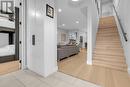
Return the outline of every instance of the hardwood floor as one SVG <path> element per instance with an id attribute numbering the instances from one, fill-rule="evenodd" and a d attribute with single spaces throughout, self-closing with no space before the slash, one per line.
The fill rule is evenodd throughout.
<path id="1" fill-rule="evenodd" d="M 123 49 L 121 46 L 121 45 L 118 32 L 116 25 L 116 23 L 113 16 L 109 17 L 103 18 L 100 19 L 99 27 L 99 30 L 97 34 L 96 48 L 94 52 L 93 65 L 91 66 L 86 64 L 86 58 L 87 52 L 84 50 L 81 51 L 78 55 L 71 57 L 59 62 L 58 64 L 59 66 L 59 71 L 73 76 L 81 79 L 95 83 L 102 86 L 103 87 L 130 87 L 130 78 L 127 72 L 127 66 L 125 62 L 124 54 Z"/>
<path id="2" fill-rule="evenodd" d="M 16 71 L 20 69 L 20 66 L 19 61 L 13 61 L 5 63 L 0 63 L 0 75 L 6 74 L 12 72 Z"/>
<path id="3" fill-rule="evenodd" d="M 59 71 L 64 73 L 78 78 L 84 80 L 95 83 L 96 84 L 101 85 L 103 87 L 130 87 L 130 78 L 127 72 L 125 71 L 121 71 L 113 69 L 97 66 L 94 65 L 90 66 L 92 65 L 87 65 L 86 63 L 86 59 L 87 51 L 83 50 L 79 53 L 79 54 L 63 60 L 59 62 L 58 61 Z"/>

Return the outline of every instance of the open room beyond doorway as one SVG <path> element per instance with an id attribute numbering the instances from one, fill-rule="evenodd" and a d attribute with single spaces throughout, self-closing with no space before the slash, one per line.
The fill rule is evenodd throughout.
<path id="1" fill-rule="evenodd" d="M 21 28 L 23 28 L 21 23 L 23 22 L 23 17 L 24 19 L 22 12 L 22 8 L 20 4 L 21 2 L 22 4 L 22 0 L 0 0 L 1 8 L 0 6 L 1 11 L 0 16 L 0 42 L 1 40 L 0 45 L 0 75 L 6 74 L 12 72 L 16 71 L 22 68 L 21 63 L 23 59 L 22 60 L 22 55 L 23 43 L 20 42 L 24 42 L 23 39 L 23 34 L 22 34 L 24 29 Z"/>
<path id="2" fill-rule="evenodd" d="M 88 3 L 84 0 L 82 0 L 78 2 L 76 2 L 72 0 L 57 0 L 56 4 L 57 6 L 57 58 L 59 69 L 59 71 L 70 75 L 70 74 L 65 72 L 63 68 L 64 67 L 67 67 L 67 65 L 64 66 L 65 61 L 70 61 L 72 62 L 69 62 L 72 67 L 71 69 L 74 68 L 73 65 L 74 64 L 76 69 L 76 66 L 79 66 L 80 63 L 77 62 L 81 62 L 81 61 L 85 63 L 87 62 L 86 57 L 87 59 L 87 10 L 86 3 Z M 72 59 L 73 61 L 71 61 Z M 84 56 L 81 56 L 82 55 Z M 80 61 L 77 61 L 78 60 Z M 63 64 L 63 67 L 62 66 Z"/>
<path id="3" fill-rule="evenodd" d="M 102 25 L 104 30 L 105 34 L 99 33 L 100 29 L 96 31 L 97 36 L 95 35 L 96 38 L 94 40 L 94 33 L 92 33 L 92 41 L 91 45 L 90 45 L 89 41 L 88 43 L 89 45 L 87 51 L 81 50 L 78 54 L 74 56 L 68 57 L 58 62 L 59 70 L 59 71 L 77 78 L 87 81 L 89 81 L 102 86 L 103 87 L 121 87 L 126 86 L 124 87 L 129 87 L 130 83 L 129 84 L 130 79 L 128 73 L 127 71 L 126 73 L 126 67 L 127 68 L 124 62 L 126 60 L 122 59 L 123 60 L 118 59 L 119 57 L 116 58 L 115 54 L 118 55 L 122 55 L 123 51 L 119 52 L 119 49 L 117 51 L 113 50 L 116 46 L 112 44 L 112 38 L 113 40 L 117 39 L 116 37 L 112 37 L 111 41 L 105 43 L 110 44 L 108 48 L 106 47 L 109 45 L 105 45 L 105 47 L 103 42 L 100 43 L 99 49 L 103 48 L 107 50 L 97 50 L 95 51 L 94 49 L 98 47 L 97 46 L 93 47 L 95 46 L 91 47 L 94 48 L 93 51 L 92 50 L 93 60 L 92 65 L 88 65 L 87 65 L 86 61 L 90 59 L 89 58 L 88 55 L 86 58 L 86 56 L 90 50 L 91 49 L 88 49 L 93 43 L 97 45 L 99 45 L 98 40 L 103 41 L 108 40 L 107 37 L 105 37 L 110 35 L 108 34 L 107 34 L 108 32 L 111 33 L 110 36 L 114 35 L 112 34 L 114 33 L 110 31 L 113 30 L 114 32 L 115 27 L 111 26 L 111 22 L 112 24 L 116 24 L 114 20 L 114 23 L 110 21 L 110 19 L 105 22 L 105 23 L 101 22 L 100 23 L 99 25 Z M 112 7 L 112 0 L 101 0 L 104 2 L 101 2 L 106 4 L 104 5 L 108 4 L 104 1 L 108 1 L 110 5 L 109 4 L 110 8 L 107 13 L 107 9 L 105 8 L 104 7 L 103 11 L 102 17 L 107 17 L 103 19 L 107 19 L 108 16 L 112 16 L 113 14 L 111 10 L 113 10 Z M 58 49 L 58 58 L 60 54 L 65 55 L 65 48 L 60 47 L 62 48 L 60 49 Z M 58 16 L 58 18 L 60 14 L 61 16 L 64 10 L 60 7 L 58 7 L 58 12 L 59 10 Z M 68 25 L 64 23 L 63 24 L 60 20 L 60 23 L 62 23 L 60 27 L 61 27 L 63 33 L 63 29 Z M 97 59 L 99 58 L 99 60 L 100 62 L 96 62 L 95 64 L 95 59 L 96 59 L 94 55 L 96 55 L 98 56 Z M 92 24 L 92 31 L 86 33 L 89 34 L 92 32 L 93 32 L 94 28 L 93 28 L 94 27 Z M 114 46 L 112 49 L 113 51 L 107 52 L 110 51 L 106 49 L 111 49 L 111 47 L 112 46 Z M 97 33 L 104 36 L 104 37 L 99 36 Z M 67 14 L 63 13 L 66 15 L 70 14 L 69 13 L 69 11 Z M 67 17 L 70 19 L 68 16 L 66 17 L 64 16 L 65 17 L 67 21 Z M 105 25 L 106 22 L 108 26 L 103 26 Z M 58 34 L 58 38 L 60 36 L 59 32 Z M 112 56 L 111 58 L 107 57 L 108 56 Z M 109 29 L 110 26 L 113 29 Z M 95 19 L 93 19 L 94 21 L 92 22 L 95 22 Z M 102 56 L 98 55 L 99 54 L 103 55 Z M 102 64 L 101 60 L 102 61 L 104 62 Z M 99 20 L 101 21 L 101 17 Z M 96 28 L 100 28 L 100 26 Z M 109 63 L 107 62 L 105 61 L 109 61 Z M 105 12 L 104 13 L 104 8 L 105 10 Z M 62 36 L 65 37 L 65 35 Z M 91 38 L 86 38 L 89 39 Z M 93 41 L 96 40 L 98 41 Z M 114 59 L 113 57 L 114 54 Z M 119 68 L 118 66 L 119 63 Z M 125 70 L 125 71 L 121 71 L 124 70 Z M 92 13 L 91 15 L 93 15 Z M 69 49 L 68 47 L 67 49 Z M 104 54 L 105 56 L 103 56 Z M 91 60 L 90 63 L 91 64 Z M 116 65 L 116 69 L 115 67 Z M 109 37 L 108 38 L 110 39 Z M 81 41 L 82 43 L 82 40 Z M 109 67 L 110 66 L 112 67 Z"/>

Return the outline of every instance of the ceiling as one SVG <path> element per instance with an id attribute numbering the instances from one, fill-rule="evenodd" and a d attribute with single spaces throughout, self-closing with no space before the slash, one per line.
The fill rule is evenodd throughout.
<path id="1" fill-rule="evenodd" d="M 58 13 L 58 28 L 61 29 L 73 30 L 77 30 L 86 31 L 87 25 L 87 8 L 86 6 L 87 0 L 79 0 L 78 2 L 74 2 L 71 0 L 57 0 L 57 8 L 59 11 L 59 8 L 61 12 L 58 11 L 57 13 Z"/>
<path id="2" fill-rule="evenodd" d="M 74 30 L 87 31 L 87 4 L 89 4 L 89 0 L 80 0 L 77 2 L 75 2 L 71 0 L 56 0 L 57 6 L 58 20 L 57 20 L 58 22 L 57 27 L 58 25 L 58 29 Z M 114 0 L 101 0 L 102 10 L 102 12 L 103 16 L 107 16 L 112 15 L 112 7 L 111 9 L 113 1 Z M 58 11 L 60 8 L 60 12 Z"/>

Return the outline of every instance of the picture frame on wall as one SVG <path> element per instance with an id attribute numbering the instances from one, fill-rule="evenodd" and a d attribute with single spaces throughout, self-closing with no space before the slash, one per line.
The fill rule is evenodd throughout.
<path id="1" fill-rule="evenodd" d="M 51 17 L 49 18 L 54 18 L 54 8 L 47 4 L 46 5 L 46 16 Z"/>

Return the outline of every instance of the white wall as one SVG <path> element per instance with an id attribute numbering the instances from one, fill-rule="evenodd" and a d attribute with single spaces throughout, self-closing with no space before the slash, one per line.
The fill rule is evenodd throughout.
<path id="1" fill-rule="evenodd" d="M 102 5 L 102 17 L 112 16 L 113 14 L 113 12 L 112 3 L 110 3 Z"/>
<path id="2" fill-rule="evenodd" d="M 3 47 L 9 44 L 9 35 L 4 33 L 0 33 L 0 47 Z"/>
<path id="3" fill-rule="evenodd" d="M 125 54 L 126 60 L 128 67 L 128 71 L 130 74 L 130 52 L 129 54 L 130 50 L 130 11 L 127 10 L 130 8 L 129 2 L 130 4 L 130 0 L 120 0 L 119 7 L 116 7 L 120 18 L 121 22 L 123 26 L 124 30 L 127 34 L 128 41 L 126 43 L 122 35 L 120 34 L 121 35 L 121 39 Z M 120 30 L 120 27 L 118 24 L 118 30 L 119 28 Z M 121 34 L 121 31 L 119 30 L 120 31 Z"/>
<path id="4" fill-rule="evenodd" d="M 27 52 L 28 50 L 27 60 L 27 64 L 28 68 L 37 73 L 45 77 L 57 71 L 58 67 L 57 66 L 57 19 L 56 10 L 54 2 L 54 0 L 27 0 L 27 21 L 28 19 L 27 26 L 27 35 L 28 47 Z M 55 11 L 54 10 L 55 17 L 53 18 L 49 18 L 51 17 L 46 16 L 46 4 L 48 4 L 53 7 L 54 7 Z M 36 35 L 36 45 L 34 46 L 32 46 L 31 39 L 32 39 L 31 37 L 33 34 Z"/>
<path id="5" fill-rule="evenodd" d="M 47 3 L 52 6 L 53 6 L 55 10 L 54 13 L 55 11 L 54 15 L 55 13 L 54 19 L 50 18 L 46 16 L 45 16 L 44 20 L 45 18 L 44 23 L 45 21 L 44 32 L 44 55 L 45 61 L 44 59 L 45 66 L 44 64 L 45 68 L 45 76 L 49 76 L 48 75 L 53 73 L 57 71 L 58 70 L 57 61 L 57 15 L 55 0 L 44 0 L 44 2 L 46 1 L 45 5 Z M 45 10 L 46 12 L 46 9 Z"/>
<path id="6" fill-rule="evenodd" d="M 87 50 L 87 64 L 93 65 L 92 64 L 93 53 L 96 43 L 96 36 L 98 28 L 99 19 L 98 10 L 97 12 L 97 7 L 94 1 L 96 0 L 91 0 L 91 1 L 88 8 L 88 18 L 87 16 L 88 20 L 88 24 L 86 25 L 88 25 L 87 34 L 87 43 L 88 43 L 87 47 L 88 45 Z"/>

